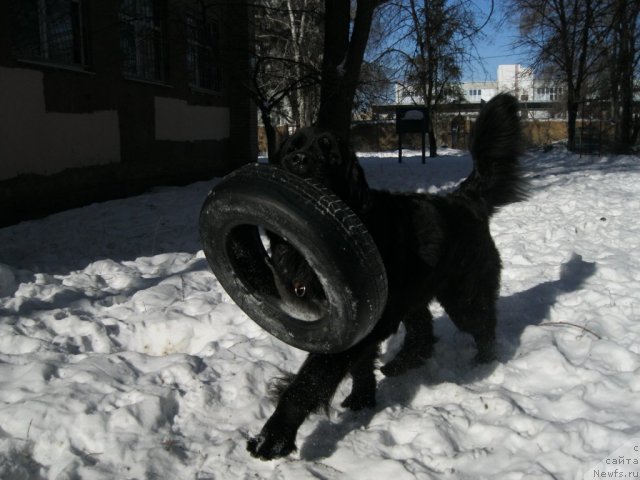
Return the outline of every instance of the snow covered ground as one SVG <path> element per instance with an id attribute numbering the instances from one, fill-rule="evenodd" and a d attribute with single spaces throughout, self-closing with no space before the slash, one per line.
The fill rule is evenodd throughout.
<path id="1" fill-rule="evenodd" d="M 439 307 L 434 306 L 438 343 L 433 358 L 424 367 L 394 379 L 380 378 L 376 411 L 353 413 L 338 407 L 349 386 L 341 386 L 328 417 L 314 414 L 300 429 L 297 453 L 288 459 L 262 463 L 245 452 L 246 437 L 257 433 L 274 408 L 265 396 L 268 380 L 286 371 L 296 371 L 305 354 L 281 343 L 260 329 L 233 304 L 208 269 L 197 235 L 197 215 L 211 183 L 163 189 L 138 197 L 98 204 L 0 230 L 0 479 L 389 479 L 563 479 L 612 478 L 640 478 L 640 423 L 640 157 L 579 157 L 559 150 L 528 155 L 524 162 L 532 185 L 530 200 L 503 209 L 492 221 L 492 229 L 504 264 L 498 333 L 499 361 L 487 366 L 475 366 L 473 339 L 457 331 Z M 470 169 L 469 157 L 451 150 L 423 167 L 415 154 L 399 166 L 391 155 L 361 156 L 371 185 L 399 190 L 444 191 L 455 185 Z M 402 332 L 388 342 L 385 360 L 400 344 Z"/>

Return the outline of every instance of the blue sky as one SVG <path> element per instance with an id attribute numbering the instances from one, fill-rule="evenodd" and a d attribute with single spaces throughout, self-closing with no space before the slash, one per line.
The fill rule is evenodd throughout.
<path id="1" fill-rule="evenodd" d="M 495 80 L 498 65 L 519 63 L 526 66 L 528 62 L 526 55 L 517 53 L 511 45 L 517 36 L 517 28 L 508 20 L 504 20 L 503 15 L 502 0 L 495 0 L 495 6 L 491 20 L 483 30 L 484 38 L 478 39 L 475 43 L 481 59 L 464 69 L 463 81 L 482 81 Z M 491 0 L 476 0 L 475 3 L 484 15 L 489 15 Z"/>

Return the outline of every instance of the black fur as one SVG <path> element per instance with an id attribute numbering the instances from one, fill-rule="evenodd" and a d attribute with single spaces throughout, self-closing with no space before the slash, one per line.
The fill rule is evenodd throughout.
<path id="1" fill-rule="evenodd" d="M 295 439 L 298 428 L 310 413 L 328 405 L 339 384 L 348 373 L 353 377 L 352 391 L 342 405 L 354 410 L 375 406 L 375 385 L 374 368 L 380 343 L 398 330 L 399 323 L 404 322 L 406 333 L 404 344 L 397 356 L 381 369 L 386 376 L 395 376 L 420 365 L 431 355 L 435 341 L 428 305 L 434 298 L 440 303 L 456 326 L 474 337 L 478 349 L 477 360 L 484 362 L 493 360 L 496 319 L 496 301 L 499 293 L 501 261 L 489 231 L 489 219 L 498 207 L 523 199 L 525 190 L 517 160 L 522 148 L 517 100 L 503 93 L 487 103 L 477 120 L 470 149 L 474 160 L 474 170 L 457 190 L 446 196 L 415 194 L 398 194 L 369 189 L 362 169 L 354 155 L 329 133 L 314 129 L 302 129 L 283 144 L 277 161 L 282 167 L 299 175 L 318 179 L 334 190 L 360 216 L 372 235 L 384 260 L 389 282 L 389 298 L 384 314 L 367 337 L 346 351 L 336 354 L 310 354 L 295 377 L 280 390 L 276 409 L 258 436 L 249 440 L 247 448 L 256 458 L 269 459 L 285 456 L 295 450 Z M 299 285 L 299 279 L 286 273 L 304 271 L 305 261 L 293 248 L 275 236 L 276 252 L 287 253 L 287 260 L 274 258 L 274 266 L 287 264 L 287 268 L 275 273 L 284 284 Z"/>

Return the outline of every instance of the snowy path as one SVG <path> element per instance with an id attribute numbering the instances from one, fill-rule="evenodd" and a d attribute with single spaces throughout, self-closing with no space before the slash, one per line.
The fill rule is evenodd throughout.
<path id="1" fill-rule="evenodd" d="M 640 479 L 640 437 L 640 157 L 580 158 L 560 151 L 527 156 L 526 169 L 532 183 L 532 199 L 506 208 L 493 218 L 492 229 L 504 263 L 498 334 L 500 360 L 489 366 L 475 366 L 473 340 L 455 329 L 437 305 L 433 305 L 439 341 L 433 358 L 422 368 L 395 379 L 380 378 L 376 412 L 349 413 L 338 406 L 349 386 L 341 386 L 328 417 L 316 415 L 304 424 L 298 437 L 299 452 L 288 459 L 267 463 L 250 458 L 244 449 L 247 436 L 258 432 L 274 406 L 264 397 L 269 379 L 283 372 L 296 370 L 305 355 L 265 334 L 232 303 L 208 269 L 197 238 L 197 213 L 211 184 L 161 190 L 138 197 L 98 204 L 0 230 L 0 479 L 226 479 L 265 478 L 288 479 L 587 479 L 608 468 Z M 415 155 L 401 165 L 383 155 L 361 157 L 371 185 L 399 190 L 439 192 L 455 185 L 471 169 L 469 157 L 452 152 L 422 167 Z M 402 339 L 400 334 L 389 341 L 387 350 L 392 353 Z"/>

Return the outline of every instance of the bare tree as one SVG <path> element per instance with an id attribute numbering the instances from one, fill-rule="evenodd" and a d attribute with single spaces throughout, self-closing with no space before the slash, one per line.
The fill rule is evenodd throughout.
<path id="1" fill-rule="evenodd" d="M 280 74 L 274 76 L 272 72 L 256 70 L 254 89 L 261 83 L 271 82 L 266 90 L 272 94 L 263 105 L 263 124 L 270 113 L 268 108 L 277 103 L 295 126 L 303 126 L 316 123 L 320 126 L 334 131 L 346 140 L 349 136 L 349 128 L 354 108 L 362 107 L 371 103 L 372 99 L 384 95 L 386 77 L 384 67 L 374 62 L 365 62 L 364 58 L 375 13 L 383 0 L 325 0 L 324 5 L 314 0 L 262 0 L 262 4 L 269 5 L 268 20 L 261 18 L 256 21 L 256 29 L 261 32 L 257 39 L 257 63 L 272 65 L 278 64 Z"/>
<path id="2" fill-rule="evenodd" d="M 347 141 L 356 92 L 361 83 L 361 72 L 366 76 L 369 93 L 384 75 L 381 68 L 372 63 L 362 69 L 374 12 L 385 0 L 325 0 L 323 4 L 315 0 L 253 0 L 252 6 L 254 13 L 253 29 L 255 40 L 251 54 L 253 61 L 251 78 L 247 86 L 258 107 L 265 130 L 270 156 L 276 151 L 276 131 L 272 121 L 275 116 L 285 117 L 291 125 L 302 126 L 314 123 L 333 131 Z M 209 5 L 215 0 L 201 0 Z"/>
<path id="3" fill-rule="evenodd" d="M 608 0 L 511 0 L 511 12 L 520 22 L 520 38 L 516 45 L 528 49 L 531 54 L 533 67 L 539 71 L 550 67 L 558 73 L 566 87 L 566 99 L 568 139 L 568 146 L 572 151 L 576 146 L 576 123 L 580 103 L 588 99 L 588 83 L 597 70 L 603 51 L 600 47 L 604 42 L 608 29 L 604 21 Z"/>
<path id="4" fill-rule="evenodd" d="M 615 142 L 617 150 L 621 153 L 628 153 L 635 142 L 637 136 L 638 126 L 634 129 L 633 113 L 634 103 L 634 96 L 637 92 L 635 83 L 640 73 L 640 3 L 633 0 L 612 0 L 611 31 L 606 45 L 605 56 L 608 69 L 609 86 L 613 117 L 616 122 Z"/>
<path id="5" fill-rule="evenodd" d="M 325 0 L 325 32 L 332 32 L 324 37 L 320 106 L 318 116 L 318 125 L 334 132 L 346 142 L 350 136 L 350 126 L 356 91 L 359 83 L 361 70 L 375 11 L 385 0 Z"/>
<path id="6" fill-rule="evenodd" d="M 429 134 L 430 156 L 437 156 L 436 131 L 438 105 L 448 102 L 460 101 L 464 98 L 460 85 L 463 67 L 478 55 L 473 41 L 483 34 L 482 29 L 487 25 L 493 14 L 493 0 L 488 15 L 480 10 L 474 1 L 468 0 L 397 0 L 388 5 L 391 14 L 386 14 L 387 32 L 392 31 L 394 43 L 385 45 L 381 55 L 393 68 L 397 84 L 405 97 L 409 97 L 413 102 L 428 106 L 430 129 Z"/>
<path id="7" fill-rule="evenodd" d="M 288 28 L 291 40 L 291 54 L 294 60 L 292 73 L 294 77 L 301 78 L 310 70 L 317 74 L 320 69 L 321 61 L 320 52 L 322 45 L 322 37 L 323 33 L 322 24 L 324 9 L 318 6 L 317 0 L 286 0 Z M 294 89 L 288 97 L 293 123 L 297 126 L 307 126 L 313 123 L 317 115 L 317 109 L 319 90 L 319 84 L 317 82 L 304 89 Z"/>
<path id="8" fill-rule="evenodd" d="M 273 122 L 275 116 L 286 118 L 288 123 L 300 126 L 310 124 L 316 116 L 317 108 L 317 99 L 320 81 L 320 67 L 319 52 L 322 42 L 322 9 L 317 9 L 317 2 L 310 0 L 260 0 L 253 5 L 254 13 L 254 23 L 253 28 L 255 40 L 253 53 L 252 80 L 248 89 L 256 101 L 266 133 L 269 156 L 274 154 L 277 142 L 276 132 Z"/>
<path id="9" fill-rule="evenodd" d="M 401 69 L 405 69 L 403 63 L 398 61 L 398 43 L 402 42 L 401 17 L 396 1 L 390 1 L 381 4 L 374 13 L 364 60 L 361 69 L 359 81 L 355 99 L 354 113 L 366 114 L 371 112 L 371 107 L 376 104 L 389 103 L 394 97 L 394 79 L 398 77 Z"/>
<path id="10" fill-rule="evenodd" d="M 400 5 L 405 19 L 404 36 L 409 41 L 409 48 L 404 49 L 404 63 L 406 67 L 404 75 L 406 91 L 413 93 L 420 102 L 428 106 L 430 127 L 429 134 L 430 157 L 437 156 L 435 124 L 435 114 L 438 105 L 450 101 L 459 101 L 462 96 L 460 85 L 463 64 L 473 53 L 472 42 L 475 37 L 481 34 L 481 29 L 476 20 L 480 18 L 473 3 L 466 0 L 404 0 Z"/>

